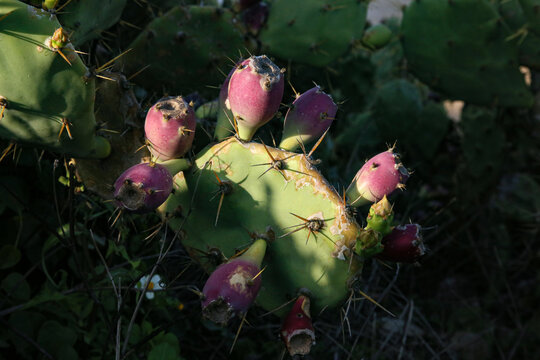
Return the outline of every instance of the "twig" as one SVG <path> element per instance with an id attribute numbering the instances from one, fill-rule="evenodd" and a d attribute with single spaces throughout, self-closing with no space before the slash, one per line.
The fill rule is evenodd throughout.
<path id="1" fill-rule="evenodd" d="M 410 324 L 411 324 L 414 310 L 414 300 L 411 300 L 410 304 L 409 305 L 409 312 L 407 321 L 405 324 L 403 332 L 404 332 L 402 339 L 400 350 L 398 356 L 398 360 L 402 359 L 404 348 L 406 343 L 408 331 Z"/>
<path id="2" fill-rule="evenodd" d="M 122 318 L 120 315 L 120 311 L 122 303 L 121 284 L 121 279 L 119 279 L 119 284 L 117 288 L 113 277 L 107 264 L 105 259 L 101 253 L 92 231 L 90 230 L 91 237 L 95 248 L 98 255 L 104 266 L 108 276 L 111 282 L 113 290 L 117 298 L 117 317 L 118 317 L 116 329 L 116 335 L 115 358 L 116 360 L 120 360 L 120 353 L 121 323 Z"/>

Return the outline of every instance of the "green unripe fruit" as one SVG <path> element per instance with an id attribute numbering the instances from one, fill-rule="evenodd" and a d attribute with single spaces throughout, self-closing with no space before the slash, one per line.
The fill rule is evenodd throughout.
<path id="1" fill-rule="evenodd" d="M 382 24 L 378 24 L 371 27 L 366 30 L 362 38 L 362 44 L 369 48 L 374 50 L 379 49 L 385 46 L 391 39 L 392 35 L 392 31 L 386 25 Z"/>

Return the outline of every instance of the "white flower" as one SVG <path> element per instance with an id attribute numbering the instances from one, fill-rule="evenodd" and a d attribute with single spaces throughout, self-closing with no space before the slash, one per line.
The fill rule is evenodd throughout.
<path id="1" fill-rule="evenodd" d="M 163 289 L 164 284 L 162 283 L 161 278 L 158 274 L 155 274 L 150 280 L 148 283 L 149 276 L 143 276 L 136 285 L 135 287 L 138 289 L 143 289 L 144 285 L 148 282 L 147 289 L 145 294 L 148 299 L 153 299 L 155 295 L 154 292 L 155 290 L 159 290 Z"/>

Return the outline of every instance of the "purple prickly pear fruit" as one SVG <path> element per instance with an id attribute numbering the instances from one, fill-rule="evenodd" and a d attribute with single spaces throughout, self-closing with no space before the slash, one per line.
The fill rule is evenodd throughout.
<path id="1" fill-rule="evenodd" d="M 288 351 L 291 356 L 298 355 L 305 355 L 309 354 L 311 347 L 315 342 L 315 336 L 310 313 L 310 298 L 304 295 L 300 295 L 295 302 L 291 310 L 286 317 L 282 326 L 280 334 L 282 339 L 286 346 Z"/>
<path id="2" fill-rule="evenodd" d="M 420 231 L 421 227 L 417 224 L 407 224 L 407 225 L 395 227 L 391 233 L 382 238 L 383 251 L 375 256 L 381 260 L 406 263 L 415 263 L 425 252 L 425 248 L 420 235 Z"/>
<path id="3" fill-rule="evenodd" d="M 263 2 L 261 2 L 252 6 L 246 10 L 242 13 L 242 18 L 247 30 L 251 33 L 256 36 L 265 24 L 269 14 L 269 8 L 267 4 Z"/>
<path id="4" fill-rule="evenodd" d="M 236 69 L 230 79 L 228 91 L 228 104 L 237 122 L 239 137 L 243 140 L 249 141 L 257 130 L 259 128 L 270 120 L 278 110 L 283 96 L 284 88 L 284 76 L 280 70 L 267 56 L 264 55 L 260 56 L 253 56 L 243 61 Z"/>
<path id="5" fill-rule="evenodd" d="M 359 206 L 367 203 L 380 201 L 385 195 L 388 196 L 398 188 L 403 189 L 405 183 L 409 176 L 408 171 L 399 160 L 399 156 L 393 152 L 392 148 L 375 156 L 368 160 L 357 173 L 348 188 L 346 194 L 351 206 Z"/>
<path id="6" fill-rule="evenodd" d="M 318 85 L 297 97 L 288 111 L 285 118 L 282 140 L 279 147 L 289 151 L 294 151 L 300 146 L 300 142 L 305 144 L 317 140 L 330 126 L 335 117 L 337 110 L 337 106 L 333 101 L 331 96 L 323 92 Z"/>
<path id="7" fill-rule="evenodd" d="M 160 100 L 150 108 L 147 114 L 145 122 L 145 134 L 146 138 L 150 144 L 150 151 L 154 157 L 161 161 L 167 160 L 180 157 L 186 153 L 191 147 L 195 135 L 196 121 L 194 111 L 191 105 L 186 102 L 180 95 L 176 97 L 167 97 Z"/>
<path id="8" fill-rule="evenodd" d="M 261 286 L 261 272 L 260 268 L 266 249 L 266 241 L 258 238 L 245 253 L 217 267 L 207 280 L 203 289 L 202 311 L 204 317 L 224 327 L 232 316 L 245 314 L 254 301 L 258 293 Z"/>
<path id="9" fill-rule="evenodd" d="M 154 210 L 160 206 L 167 198 L 171 194 L 173 182 L 172 176 L 167 167 L 154 163 L 140 163 L 129 168 L 120 175 L 114 184 L 114 197 L 118 204 L 122 207 L 135 212 L 145 212 Z"/>

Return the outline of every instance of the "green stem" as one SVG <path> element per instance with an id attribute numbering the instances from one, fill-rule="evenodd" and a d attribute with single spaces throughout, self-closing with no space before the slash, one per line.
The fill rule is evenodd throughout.
<path id="1" fill-rule="evenodd" d="M 236 258 L 245 260 L 253 263 L 260 267 L 262 263 L 263 258 L 264 258 L 267 246 L 266 240 L 258 239 L 249 247 L 249 249 L 240 256 Z"/>
<path id="2" fill-rule="evenodd" d="M 171 174 L 173 176 L 182 171 L 189 169 L 192 165 L 191 161 L 187 159 L 183 158 L 179 159 L 172 159 L 161 162 L 155 162 L 157 163 L 167 168 L 167 169 Z"/>

